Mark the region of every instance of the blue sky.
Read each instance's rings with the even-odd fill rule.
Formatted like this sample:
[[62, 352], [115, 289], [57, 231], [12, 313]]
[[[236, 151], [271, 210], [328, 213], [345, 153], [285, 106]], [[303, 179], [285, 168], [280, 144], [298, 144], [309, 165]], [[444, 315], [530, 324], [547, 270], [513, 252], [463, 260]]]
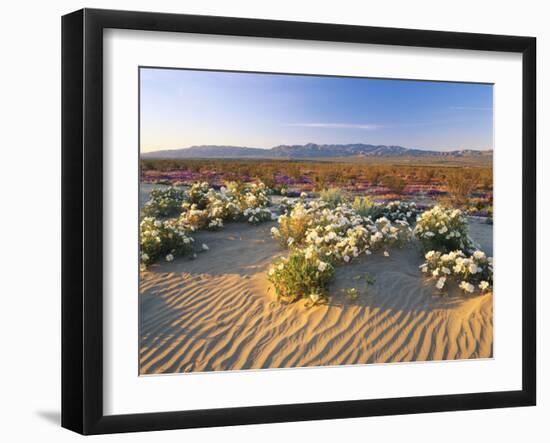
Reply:
[[141, 151], [182, 148], [197, 145], [228, 145], [267, 148], [282, 144], [326, 143], [330, 144], [361, 143], [396, 145], [412, 148], [445, 150], [462, 149], [493, 149], [493, 89], [490, 85], [400, 80], [261, 74], [142, 68], [140, 89], [141, 109]]

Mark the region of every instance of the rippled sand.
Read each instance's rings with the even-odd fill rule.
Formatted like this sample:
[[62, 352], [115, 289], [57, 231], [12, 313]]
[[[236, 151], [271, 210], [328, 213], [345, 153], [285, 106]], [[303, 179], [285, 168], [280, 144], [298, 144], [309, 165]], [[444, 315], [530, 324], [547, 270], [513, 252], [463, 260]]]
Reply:
[[[423, 258], [417, 244], [401, 250], [390, 250], [390, 257], [374, 254], [357, 263], [337, 267], [336, 278], [330, 289], [331, 300], [328, 305], [306, 308], [304, 301], [287, 306], [277, 302], [266, 278], [266, 270], [273, 257], [284, 253], [269, 235], [270, 224], [254, 227], [244, 224], [226, 224], [225, 230], [213, 233], [206, 232], [195, 235], [198, 245], [205, 241], [211, 249], [194, 260], [183, 258], [153, 266], [141, 275], [140, 298], [140, 373], [145, 374], [354, 364], [455, 359], [489, 358], [493, 351], [493, 294], [469, 297], [456, 293], [442, 295], [433, 290], [433, 282], [426, 282], [418, 270]], [[488, 253], [492, 254], [492, 227], [473, 221], [470, 232]], [[365, 291], [356, 301], [348, 301], [341, 291], [349, 286]], [[367, 287], [364, 276], [368, 273], [376, 279], [375, 284]]]

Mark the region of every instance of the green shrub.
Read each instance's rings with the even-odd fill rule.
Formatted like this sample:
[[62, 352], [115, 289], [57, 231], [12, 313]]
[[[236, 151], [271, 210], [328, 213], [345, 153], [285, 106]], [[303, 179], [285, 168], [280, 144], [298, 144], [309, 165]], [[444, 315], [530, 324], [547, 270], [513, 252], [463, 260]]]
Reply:
[[327, 300], [326, 288], [334, 274], [334, 268], [330, 262], [321, 260], [317, 254], [310, 249], [296, 249], [290, 252], [288, 258], [280, 258], [274, 262], [268, 273], [268, 278], [275, 290], [276, 296], [281, 300], [288, 302], [294, 302], [300, 299], [307, 299], [313, 304], [317, 304]]
[[353, 210], [359, 215], [364, 217], [368, 217], [372, 214], [372, 209], [375, 207], [376, 203], [371, 200], [368, 196], [363, 197], [355, 197], [352, 206]]
[[344, 196], [341, 191], [337, 188], [330, 188], [320, 191], [320, 197], [321, 201], [324, 201], [329, 207], [334, 208], [345, 201]]

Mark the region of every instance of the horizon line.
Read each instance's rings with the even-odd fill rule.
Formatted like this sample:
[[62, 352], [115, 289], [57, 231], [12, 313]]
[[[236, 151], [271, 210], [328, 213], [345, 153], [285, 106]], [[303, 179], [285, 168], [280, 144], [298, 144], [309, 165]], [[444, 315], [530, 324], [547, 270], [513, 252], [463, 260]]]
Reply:
[[431, 148], [413, 147], [413, 148], [395, 144], [375, 144], [362, 142], [342, 143], [324, 143], [306, 142], [308, 143], [296, 144], [280, 144], [269, 147], [248, 146], [242, 145], [231, 145], [209, 144], [196, 144], [185, 147], [161, 148], [157, 148], [143, 152], [140, 146], [140, 154], [163, 151], [167, 151], [184, 150], [194, 148], [206, 147], [229, 148], [259, 149], [264, 150], [270, 150], [282, 146], [299, 146], [304, 147], [309, 145], [326, 146], [339, 146], [362, 145], [393, 147], [398, 147], [410, 150], [415, 150], [441, 152], [466, 151], [491, 151], [495, 149], [493, 147], [475, 148], [469, 148], [465, 147], [459, 148]]

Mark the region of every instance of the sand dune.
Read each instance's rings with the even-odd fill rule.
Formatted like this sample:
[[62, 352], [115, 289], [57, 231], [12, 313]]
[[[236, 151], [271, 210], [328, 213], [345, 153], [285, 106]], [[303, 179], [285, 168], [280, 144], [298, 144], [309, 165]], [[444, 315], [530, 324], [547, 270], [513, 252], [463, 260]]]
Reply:
[[[215, 233], [203, 232], [196, 235], [196, 243], [206, 242], [211, 249], [194, 260], [183, 258], [153, 266], [141, 274], [140, 297], [140, 374], [293, 367], [455, 359], [492, 358], [493, 346], [493, 294], [469, 297], [456, 293], [442, 296], [434, 291], [433, 284], [425, 281], [418, 269], [422, 257], [416, 245], [400, 250], [392, 250], [389, 258], [377, 253], [362, 261], [338, 267], [335, 282], [330, 288], [331, 300], [328, 305], [307, 308], [304, 302], [287, 305], [278, 303], [266, 277], [267, 267], [275, 255], [285, 253], [269, 236], [270, 224], [253, 227], [242, 224], [228, 224], [224, 230]], [[492, 253], [492, 227], [473, 221], [472, 233], [479, 243], [484, 243], [488, 253]], [[341, 291], [347, 287], [366, 288], [365, 273], [375, 277], [376, 281], [357, 301], [348, 301]]]

